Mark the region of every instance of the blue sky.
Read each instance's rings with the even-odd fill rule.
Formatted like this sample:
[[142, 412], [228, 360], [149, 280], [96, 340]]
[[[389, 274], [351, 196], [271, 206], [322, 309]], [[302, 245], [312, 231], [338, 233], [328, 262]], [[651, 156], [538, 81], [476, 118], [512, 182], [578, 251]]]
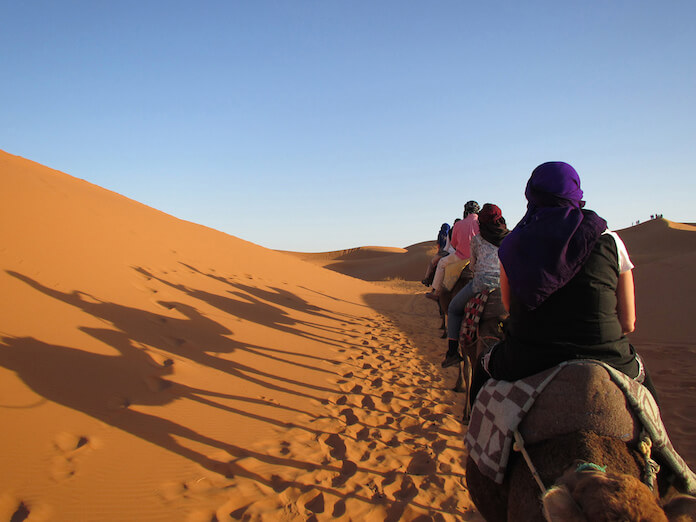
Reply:
[[524, 187], [533, 167], [547, 160], [564, 160], [577, 167], [588, 204], [618, 230], [658, 212], [675, 221], [696, 222], [693, 203], [696, 189], [696, 2], [686, 1], [351, 1], [23, 1], [0, 0], [0, 148], [87, 180], [184, 219], [206, 225], [273, 249], [324, 251], [368, 245], [405, 247], [434, 237], [441, 223], [459, 217], [468, 199], [498, 204], [512, 227], [525, 211]]

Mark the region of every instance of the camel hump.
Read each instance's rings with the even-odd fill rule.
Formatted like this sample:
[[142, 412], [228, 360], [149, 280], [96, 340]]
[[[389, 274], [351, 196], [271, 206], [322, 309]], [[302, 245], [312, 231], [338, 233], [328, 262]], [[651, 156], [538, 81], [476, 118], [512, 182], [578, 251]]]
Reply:
[[520, 432], [527, 444], [532, 444], [580, 430], [591, 431], [597, 434], [617, 438], [629, 444], [637, 442], [640, 434], [640, 425], [622, 391], [612, 380], [606, 369], [597, 364], [571, 364], [562, 368], [553, 380], [546, 386], [520, 424]]

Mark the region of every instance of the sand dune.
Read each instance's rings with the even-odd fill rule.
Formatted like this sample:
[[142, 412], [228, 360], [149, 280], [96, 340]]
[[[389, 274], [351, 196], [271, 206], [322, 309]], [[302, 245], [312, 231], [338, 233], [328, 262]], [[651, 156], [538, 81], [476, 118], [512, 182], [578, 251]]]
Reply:
[[[86, 182], [8, 154], [0, 153], [3, 240], [0, 250], [0, 414], [2, 450], [0, 457], [0, 520], [291, 520], [414, 519], [439, 513], [447, 520], [475, 517], [463, 487], [463, 449], [458, 398], [448, 391], [437, 366], [439, 347], [432, 344], [435, 320], [428, 305], [403, 289], [375, 286], [167, 215]], [[418, 318], [402, 328], [403, 317]]]
[[288, 253], [300, 259], [334, 271], [367, 281], [380, 281], [398, 279], [409, 281], [419, 281], [423, 279], [426, 265], [437, 250], [435, 241], [427, 241], [404, 248], [374, 247], [362, 247], [338, 251], [322, 253]]
[[[448, 389], [454, 377], [438, 368], [443, 349], [434, 303], [422, 298], [421, 276], [435, 245], [430, 241], [403, 248], [365, 247], [321, 254], [279, 253], [199, 225], [182, 221], [94, 185], [0, 151], [1, 204], [3, 235], [0, 255], [0, 414], [2, 451], [0, 458], [0, 520], [64, 521], [85, 520], [201, 521], [224, 520], [481, 520], [466, 494], [461, 399]], [[663, 415], [675, 445], [692, 467], [696, 464], [696, 444], [693, 440], [696, 372], [693, 322], [689, 320], [695, 278], [689, 272], [696, 254], [694, 226], [655, 220], [621, 232], [636, 263], [639, 321], [633, 341], [646, 356], [662, 399]]]

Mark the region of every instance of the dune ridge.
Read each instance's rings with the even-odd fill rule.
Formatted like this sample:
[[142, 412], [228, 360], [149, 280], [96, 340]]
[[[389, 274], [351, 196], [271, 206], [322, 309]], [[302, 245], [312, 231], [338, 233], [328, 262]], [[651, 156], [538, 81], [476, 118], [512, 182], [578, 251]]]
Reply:
[[339, 273], [367, 281], [382, 281], [396, 279], [401, 279], [407, 281], [420, 281], [424, 276], [426, 264], [437, 251], [435, 240], [418, 243], [404, 248], [380, 247], [364, 247], [321, 253], [309, 253], [285, 252], [295, 257]]

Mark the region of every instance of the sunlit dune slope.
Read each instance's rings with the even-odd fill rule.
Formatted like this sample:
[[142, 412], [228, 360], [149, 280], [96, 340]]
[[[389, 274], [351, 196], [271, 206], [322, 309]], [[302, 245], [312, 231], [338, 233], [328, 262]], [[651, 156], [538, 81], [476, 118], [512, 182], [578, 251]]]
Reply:
[[692, 343], [696, 342], [696, 323], [693, 319], [693, 300], [696, 293], [696, 279], [692, 270], [696, 263], [696, 228], [692, 225], [672, 222], [661, 218], [648, 221], [636, 226], [618, 231], [625, 243], [636, 267], [634, 271], [637, 305], [637, 329], [633, 337], [640, 341]]
[[199, 225], [185, 222], [87, 182], [0, 151], [0, 206], [2, 229], [0, 255], [0, 439], [3, 449], [0, 459], [0, 518], [7, 520], [31, 503], [33, 516], [52, 511], [51, 520], [174, 520], [185, 494], [168, 503], [154, 493], [172, 482], [184, 484], [189, 477], [220, 476], [220, 466], [241, 448], [275, 434], [276, 428], [322, 408], [326, 397], [335, 392], [333, 364], [339, 348], [355, 335], [349, 332], [376, 315], [364, 304], [363, 295], [379, 293], [376, 287]]

